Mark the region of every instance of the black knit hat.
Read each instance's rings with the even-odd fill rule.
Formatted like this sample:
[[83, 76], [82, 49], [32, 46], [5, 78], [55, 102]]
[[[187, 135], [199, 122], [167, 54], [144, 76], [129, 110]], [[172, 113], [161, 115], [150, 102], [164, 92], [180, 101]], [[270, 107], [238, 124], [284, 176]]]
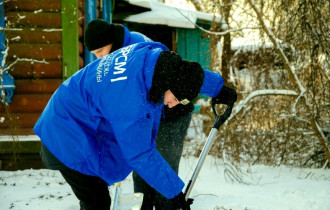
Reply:
[[199, 63], [183, 60], [177, 70], [177, 75], [172, 82], [170, 89], [174, 96], [179, 100], [181, 104], [186, 105], [191, 101], [197, 97], [201, 89], [204, 79], [204, 72], [202, 68]]
[[150, 99], [156, 103], [166, 91], [169, 89], [180, 102], [182, 104], [186, 105], [195, 98], [196, 98], [202, 86], [204, 77], [204, 72], [201, 66], [197, 63], [184, 60], [178, 55], [176, 53], [168, 51], [163, 51], [159, 57], [156, 65], [151, 88], [149, 92], [150, 94]]
[[118, 49], [122, 46], [124, 38], [124, 28], [120, 25], [114, 24], [110, 24], [107, 22], [101, 19], [97, 19], [89, 22], [85, 30], [84, 35], [84, 43], [86, 47], [89, 51], [94, 51], [92, 50], [98, 49], [107, 45], [110, 44], [114, 43], [112, 47], [111, 51], [114, 51]]

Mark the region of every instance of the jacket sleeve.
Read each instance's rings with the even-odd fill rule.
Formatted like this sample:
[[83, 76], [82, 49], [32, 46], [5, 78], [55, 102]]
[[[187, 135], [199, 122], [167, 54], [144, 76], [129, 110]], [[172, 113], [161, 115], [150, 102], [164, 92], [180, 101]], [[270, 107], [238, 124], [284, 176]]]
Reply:
[[128, 121], [123, 118], [118, 119], [113, 127], [116, 139], [128, 164], [151, 186], [167, 198], [170, 199], [181, 193], [184, 186], [184, 183], [156, 149], [154, 141], [152, 140], [155, 136], [157, 132], [153, 132], [153, 125], [154, 123], [152, 119], [148, 118], [148, 113], [146, 116], [134, 121]]
[[200, 91], [200, 94], [207, 95], [205, 96], [213, 97], [217, 96], [224, 84], [223, 79], [221, 75], [204, 69], [204, 79], [202, 87]]

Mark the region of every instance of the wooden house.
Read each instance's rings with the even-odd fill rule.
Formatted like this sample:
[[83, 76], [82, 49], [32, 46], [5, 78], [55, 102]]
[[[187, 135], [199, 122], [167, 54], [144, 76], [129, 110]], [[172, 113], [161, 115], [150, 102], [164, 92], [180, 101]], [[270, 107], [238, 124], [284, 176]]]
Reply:
[[40, 140], [33, 132], [34, 125], [53, 93], [62, 82], [89, 62], [90, 54], [83, 46], [83, 33], [86, 22], [92, 19], [101, 18], [126, 25], [132, 31], [140, 31], [155, 41], [162, 42], [172, 50], [177, 52], [184, 58], [200, 62], [207, 69], [209, 60], [209, 39], [203, 36], [204, 32], [195, 27], [195, 23], [204, 28], [209, 29], [213, 18], [212, 15], [187, 11], [169, 7], [159, 2], [116, 0], [113, 6], [112, 1], [84, 0], [3, 0], [6, 28], [1, 31], [6, 36], [8, 53], [6, 60], [7, 72], [13, 77], [16, 89], [9, 105], [0, 104], [0, 170], [12, 170], [43, 167], [39, 157]]

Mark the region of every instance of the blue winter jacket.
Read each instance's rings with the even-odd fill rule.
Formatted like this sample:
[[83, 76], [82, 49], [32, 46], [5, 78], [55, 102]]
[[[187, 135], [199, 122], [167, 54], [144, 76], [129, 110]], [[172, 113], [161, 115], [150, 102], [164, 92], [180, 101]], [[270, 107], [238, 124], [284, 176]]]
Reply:
[[124, 33], [124, 39], [122, 47], [125, 47], [129, 45], [141, 42], [152, 42], [152, 40], [146, 36], [138, 32], [130, 32], [127, 27], [126, 27], [122, 25], [122, 28], [123, 26], [125, 32]]
[[[151, 42], [134, 44], [118, 50], [91, 63], [76, 73], [60, 85], [49, 101], [34, 128], [34, 132], [39, 136], [42, 142], [51, 152], [55, 157], [68, 167], [84, 174], [101, 177], [109, 185], [124, 179], [134, 170], [150, 185], [170, 200], [183, 190], [184, 183], [156, 150], [155, 141], [164, 104], [156, 104], [148, 100], [148, 93], [151, 87], [154, 70], [159, 54], [167, 48], [160, 43]], [[205, 70], [204, 83], [201, 92], [209, 96], [217, 95], [223, 84], [221, 76]]]

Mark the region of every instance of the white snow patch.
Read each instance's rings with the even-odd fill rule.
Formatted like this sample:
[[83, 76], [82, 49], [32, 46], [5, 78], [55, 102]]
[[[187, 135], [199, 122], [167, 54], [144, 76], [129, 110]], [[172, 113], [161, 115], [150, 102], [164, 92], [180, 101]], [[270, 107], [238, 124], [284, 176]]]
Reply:
[[[299, 210], [303, 209], [314, 210], [326, 210], [330, 209], [329, 195], [330, 193], [330, 170], [318, 169], [309, 169], [291, 168], [283, 166], [279, 167], [272, 167], [260, 165], [249, 166], [243, 164], [239, 167], [245, 173], [242, 177], [246, 184], [226, 181], [227, 177], [224, 172], [225, 167], [222, 160], [213, 158], [208, 156], [196, 181], [190, 197], [194, 198], [194, 204], [191, 206], [193, 210], [212, 210], [216, 209], [251, 210]], [[67, 184], [58, 171], [45, 169], [41, 170], [27, 170], [10, 172], [8, 171], [0, 171], [0, 209], [17, 209], [32, 210], [36, 209], [51, 210], [57, 209], [66, 210], [72, 210], [79, 209], [79, 203], [68, 184]], [[196, 158], [182, 158], [180, 166], [180, 170], [179, 175], [186, 184], [191, 176], [197, 160]], [[121, 194], [133, 193], [133, 183], [131, 175], [122, 181], [121, 190]]]
[[12, 141], [13, 138], [15, 138], [15, 140], [20, 141], [40, 141], [40, 138], [36, 135], [20, 135], [16, 136], [4, 135], [0, 135], [0, 142], [3, 142]]

